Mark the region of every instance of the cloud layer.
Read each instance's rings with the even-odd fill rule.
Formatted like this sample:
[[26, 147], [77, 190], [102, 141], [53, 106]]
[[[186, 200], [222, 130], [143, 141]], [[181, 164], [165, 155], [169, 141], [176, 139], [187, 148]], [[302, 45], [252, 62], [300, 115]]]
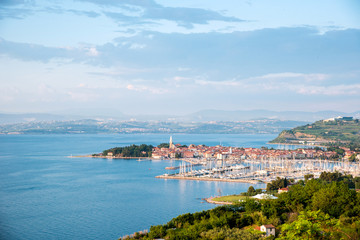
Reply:
[[[2, 23], [0, 33], [0, 70], [2, 74], [0, 96], [0, 111], [46, 111], [50, 109], [70, 108], [75, 105], [86, 108], [112, 106], [125, 112], [169, 113], [188, 112], [211, 108], [226, 109], [241, 109], [268, 108], [274, 110], [323, 110], [328, 109], [354, 111], [360, 106], [360, 28], [353, 25], [356, 19], [350, 11], [335, 14], [333, 20], [331, 14], [319, 13], [319, 20], [313, 19], [314, 25], [308, 23], [309, 19], [288, 16], [289, 21], [284, 22], [278, 10], [264, 1], [255, 1], [251, 4], [237, 3], [231, 8], [231, 0], [220, 4], [215, 1], [208, 1], [206, 6], [193, 2], [166, 2], [132, 0], [118, 1], [88, 0], [52, 2], [42, 1], [20, 1], [4, 1], [0, 7], [0, 19]], [[284, 1], [278, 0], [289, 14], [295, 11]], [[334, 1], [323, 9], [339, 8], [341, 2]], [[319, 4], [304, 0], [304, 5], [315, 7]], [[295, 1], [300, 13], [307, 10]]]

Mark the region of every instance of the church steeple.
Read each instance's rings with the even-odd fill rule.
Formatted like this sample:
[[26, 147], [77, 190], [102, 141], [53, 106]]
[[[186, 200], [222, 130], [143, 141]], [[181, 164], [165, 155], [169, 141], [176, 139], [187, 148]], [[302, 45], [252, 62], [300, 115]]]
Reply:
[[169, 147], [171, 149], [175, 148], [174, 147], [172, 139], [172, 136], [170, 136]]

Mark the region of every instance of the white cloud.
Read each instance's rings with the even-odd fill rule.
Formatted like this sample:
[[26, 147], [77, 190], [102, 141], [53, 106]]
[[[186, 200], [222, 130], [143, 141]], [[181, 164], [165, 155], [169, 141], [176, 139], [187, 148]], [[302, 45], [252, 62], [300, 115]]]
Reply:
[[49, 86], [45, 84], [41, 84], [39, 85], [38, 86], [38, 90], [39, 94], [51, 94], [55, 92], [54, 89]]
[[167, 89], [159, 88], [155, 88], [142, 85], [138, 85], [136, 86], [132, 84], [128, 84], [126, 87], [128, 90], [140, 92], [149, 92], [153, 94], [163, 94], [168, 92], [168, 90]]
[[293, 91], [294, 90], [298, 93], [306, 95], [327, 95], [331, 96], [348, 95], [360, 95], [360, 84], [353, 84], [351, 85], [342, 85], [322, 86], [310, 86], [312, 85], [307, 86], [303, 86], [293, 87]]
[[98, 98], [99, 97], [98, 95], [91, 92], [68, 91], [67, 94], [71, 99], [72, 100], [82, 102], [92, 102]]
[[329, 78], [330, 75], [318, 73], [310, 74], [299, 73], [287, 72], [282, 73], [272, 73], [264, 75], [247, 78], [235, 78], [230, 80], [220, 81], [211, 81], [202, 79], [194, 81], [196, 84], [201, 85], [224, 86], [248, 88], [259, 88], [267, 90], [277, 89], [286, 87], [288, 85], [301, 84], [305, 81], [306, 82], [316, 82], [323, 81]]
[[210, 80], [198, 79], [200, 80], [195, 80], [195, 83], [199, 85], [206, 86], [204, 85], [217, 86], [225, 86], [223, 87], [232, 86], [240, 86], [244, 85], [240, 82], [232, 80], [224, 81], [208, 81]]
[[267, 74], [259, 77], [255, 77], [255, 79], [263, 79], [280, 80], [280, 81], [284, 79], [299, 79], [307, 81], [322, 81], [328, 78], [330, 76], [326, 74], [316, 73], [311, 74], [297, 73], [289, 72], [285, 72], [283, 73], [277, 73]]
[[[303, 95], [325, 95], [329, 96], [352, 95], [360, 95], [360, 84], [331, 84], [325, 85], [325, 81], [332, 78], [331, 75], [319, 73], [312, 73], [308, 74], [300, 73], [285, 72], [283, 73], [273, 73], [260, 76], [242, 79], [235, 78], [230, 80], [222, 81], [212, 81], [205, 79], [197, 79], [193, 80], [194, 85], [207, 86], [232, 90], [236, 89], [240, 91], [255, 92], [267, 92], [271, 91], [282, 92], [292, 92]], [[181, 78], [175, 77], [174, 79], [181, 83]]]
[[132, 49], [142, 49], [146, 47], [146, 45], [144, 44], [132, 43], [134, 44], [131, 44], [129, 48]]
[[182, 81], [192, 79], [190, 78], [178, 76], [174, 76], [176, 77], [173, 77], [173, 80], [177, 82], [181, 82]]
[[90, 47], [87, 52], [87, 55], [90, 56], [98, 56], [100, 54], [98, 50], [94, 47]]
[[18, 88], [14, 87], [8, 87], [4, 88], [0, 88], [0, 98], [1, 102], [11, 102], [15, 100], [18, 96], [20, 92]]

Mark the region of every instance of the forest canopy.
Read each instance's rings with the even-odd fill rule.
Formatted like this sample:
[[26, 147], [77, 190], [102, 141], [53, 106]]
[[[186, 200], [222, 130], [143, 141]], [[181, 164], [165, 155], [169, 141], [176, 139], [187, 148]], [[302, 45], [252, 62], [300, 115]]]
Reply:
[[108, 149], [103, 151], [102, 154], [104, 156], [108, 156], [110, 152], [112, 156], [117, 157], [151, 157], [152, 153], [153, 146], [151, 145], [142, 144], [140, 145], [134, 145], [133, 143], [133, 145], [122, 147], [117, 147]]
[[310, 176], [305, 180], [291, 185], [292, 180], [277, 179], [270, 183], [269, 190], [273, 191], [273, 186], [282, 186], [287, 185], [289, 191], [277, 195], [277, 199], [258, 200], [250, 197], [246, 200], [232, 205], [217, 207], [210, 210], [194, 213], [183, 214], [162, 225], [152, 226], [148, 233], [136, 234], [131, 238], [142, 239], [154, 239], [158, 238], [169, 239], [212, 239], [216, 240], [255, 239], [264, 239], [264, 233], [256, 230], [256, 226], [271, 224], [276, 227], [276, 236], [270, 236], [265, 239], [360, 239], [360, 195], [352, 187], [359, 184], [360, 178], [338, 173], [323, 173], [319, 179], [315, 179]]

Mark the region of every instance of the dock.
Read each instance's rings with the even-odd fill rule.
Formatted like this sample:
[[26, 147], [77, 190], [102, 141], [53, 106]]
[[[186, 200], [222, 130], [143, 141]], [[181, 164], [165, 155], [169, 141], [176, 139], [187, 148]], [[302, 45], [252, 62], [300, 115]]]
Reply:
[[178, 173], [170, 174], [165, 174], [155, 177], [166, 179], [190, 180], [207, 181], [238, 182], [255, 184], [258, 183], [268, 183], [279, 178], [293, 179], [296, 181], [303, 180], [305, 175], [311, 174], [316, 178], [318, 178], [322, 172], [332, 172], [336, 171], [345, 174], [350, 174], [355, 177], [360, 175], [360, 162], [337, 161], [314, 159], [291, 159], [247, 159], [235, 164], [228, 164], [224, 161], [218, 166], [214, 163], [209, 165], [215, 165], [214, 167], [204, 166], [203, 169], [193, 169], [193, 163], [189, 164], [184, 162], [178, 167], [175, 169], [180, 169]]

